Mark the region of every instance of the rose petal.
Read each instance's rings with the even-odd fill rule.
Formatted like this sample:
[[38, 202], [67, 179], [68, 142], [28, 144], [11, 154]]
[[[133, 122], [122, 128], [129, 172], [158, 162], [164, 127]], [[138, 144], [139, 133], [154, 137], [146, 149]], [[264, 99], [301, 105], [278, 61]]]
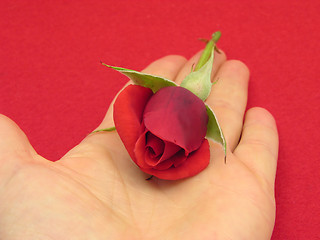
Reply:
[[[165, 170], [170, 168], [173, 164], [173, 161], [170, 159], [160, 162], [159, 160], [155, 166], [152, 166], [153, 169], [161, 170]], [[147, 158], [149, 157], [147, 156], [145, 156], [145, 159], [146, 163], [148, 162]]]
[[163, 141], [165, 142], [165, 146], [164, 151], [162, 155], [160, 160], [161, 162], [170, 158], [174, 155], [180, 150], [181, 150], [181, 147], [177, 146], [177, 145], [167, 141]]
[[161, 179], [170, 180], [176, 180], [185, 178], [193, 176], [197, 174], [203, 170], [208, 166], [210, 159], [210, 151], [209, 144], [207, 139], [205, 139], [198, 150], [191, 153], [183, 163], [177, 167], [173, 166], [166, 170], [160, 171], [162, 170], [150, 169], [151, 168], [147, 169], [142, 168], [143, 171], [147, 173], [155, 176]]
[[145, 107], [143, 118], [144, 123], [147, 129], [155, 135], [163, 140], [174, 143], [184, 149], [189, 153], [199, 148], [206, 134], [208, 118], [204, 103], [196, 96], [188, 90], [181, 87], [166, 87], [161, 89], [152, 96]]
[[124, 145], [132, 159], [136, 162], [134, 151], [135, 145], [140, 135], [141, 131], [142, 116], [146, 104], [150, 98], [153, 94], [151, 90], [147, 88], [135, 85], [130, 85], [123, 89], [120, 93], [117, 98], [114, 104], [114, 120], [116, 129]]
[[[167, 160], [168, 160], [178, 152], [178, 151], [182, 149], [178, 146], [172, 143], [165, 141], [165, 142], [151, 133], [152, 132], [148, 132], [146, 135], [146, 144], [145, 163], [153, 167], [157, 166], [161, 163]], [[170, 167], [174, 162], [170, 161], [171, 163]], [[157, 152], [157, 154], [154, 153]], [[159, 169], [158, 166], [157, 169]], [[163, 168], [165, 167], [160, 167]]]
[[154, 153], [154, 157], [159, 157], [159, 160], [164, 151], [165, 147], [165, 143], [160, 139], [151, 133], [149, 131], [146, 135], [147, 140], [146, 141], [146, 147], [151, 148]]
[[142, 134], [141, 134], [136, 143], [134, 149], [134, 153], [135, 155], [134, 160], [137, 165], [141, 168], [145, 169], [146, 168], [150, 168], [154, 167], [146, 163], [145, 159], [146, 155], [146, 135], [147, 131], [146, 131]]
[[144, 160], [147, 165], [151, 167], [155, 167], [159, 162], [160, 157], [158, 156], [154, 156], [154, 155], [150, 149], [146, 148], [145, 151]]
[[170, 168], [173, 164], [172, 160], [170, 159], [169, 159], [165, 161], [158, 164], [158, 165], [153, 168], [153, 169], [158, 170], [165, 171]]
[[[148, 146], [148, 138], [152, 140], [152, 144], [158, 143], [162, 145], [163, 141], [145, 130], [145, 132], [141, 134], [139, 138], [136, 143], [134, 150], [135, 155], [136, 163], [141, 169], [149, 168], [153, 168], [159, 170], [164, 170], [170, 168], [174, 164], [179, 164], [186, 159], [183, 149], [177, 146], [175, 146], [171, 143], [165, 142], [166, 146], [164, 152], [161, 156], [155, 156]], [[167, 156], [167, 159], [163, 158], [163, 156]]]
[[173, 161], [171, 159], [161, 162], [159, 160], [160, 157], [156, 158], [152, 158], [150, 155], [150, 151], [146, 148], [146, 134], [147, 132], [143, 133], [143, 135], [142, 133], [137, 142], [134, 150], [135, 156], [136, 161], [135, 162], [138, 166], [139, 167], [144, 171], [143, 169], [149, 169], [154, 168], [160, 170], [164, 170], [169, 168], [173, 165]]
[[188, 155], [187, 155], [183, 149], [180, 150], [180, 151], [171, 158], [175, 167], [177, 167], [183, 163], [187, 158]]

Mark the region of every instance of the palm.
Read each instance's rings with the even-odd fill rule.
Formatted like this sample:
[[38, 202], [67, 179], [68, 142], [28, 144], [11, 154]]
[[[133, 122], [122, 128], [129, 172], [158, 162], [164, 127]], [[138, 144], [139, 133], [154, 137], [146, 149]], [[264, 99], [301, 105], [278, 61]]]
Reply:
[[[11, 175], [3, 179], [7, 180], [5, 188], [0, 187], [0, 237], [6, 239], [139, 239], [267, 239], [271, 234], [274, 222], [274, 201], [272, 184], [253, 167], [248, 165], [244, 157], [257, 155], [257, 149], [248, 149], [244, 146], [236, 148], [231, 145], [226, 165], [223, 160], [222, 152], [218, 145], [213, 144], [211, 163], [208, 168], [196, 176], [185, 180], [175, 181], [165, 181], [154, 178], [149, 181], [145, 180], [148, 176], [141, 172], [132, 162], [115, 132], [92, 134], [60, 160], [54, 163], [41, 158], [31, 150], [31, 154], [9, 154], [16, 164], [2, 169], [10, 169]], [[107, 116], [102, 125], [107, 123], [111, 116]]]

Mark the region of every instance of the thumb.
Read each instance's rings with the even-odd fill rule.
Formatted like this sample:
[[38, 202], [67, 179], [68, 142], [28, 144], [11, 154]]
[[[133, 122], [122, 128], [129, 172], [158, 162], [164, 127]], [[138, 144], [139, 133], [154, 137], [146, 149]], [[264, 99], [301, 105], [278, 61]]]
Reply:
[[23, 160], [30, 159], [37, 154], [31, 145], [25, 134], [23, 132], [18, 126], [18, 125], [6, 116], [0, 114], [0, 167], [5, 165], [9, 163], [16, 163]]

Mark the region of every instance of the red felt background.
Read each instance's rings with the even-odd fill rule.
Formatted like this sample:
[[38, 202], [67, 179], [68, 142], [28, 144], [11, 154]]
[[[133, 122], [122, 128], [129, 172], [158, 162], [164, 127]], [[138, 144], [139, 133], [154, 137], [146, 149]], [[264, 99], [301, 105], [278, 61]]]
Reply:
[[21, 126], [38, 152], [51, 160], [57, 160], [100, 123], [114, 95], [126, 81], [125, 77], [100, 65], [100, 60], [110, 64], [140, 70], [153, 60], [169, 54], [179, 54], [189, 58], [205, 45], [197, 40], [198, 37], [208, 38], [216, 30], [222, 30], [222, 37], [218, 45], [227, 53], [228, 58], [239, 59], [246, 63], [251, 71], [251, 79], [248, 106], [264, 106], [276, 117], [280, 135], [280, 150], [276, 183], [277, 217], [272, 240], [295, 239], [320, 239], [320, 174], [319, 139], [320, 39], [320, 1], [275, 0], [267, 1], [201, 1], [197, 0], [181, 1], [168, 0], [120, 1], [72, 1], [52, 0], [46, 1], [0, 0], [0, 113], [9, 116]]

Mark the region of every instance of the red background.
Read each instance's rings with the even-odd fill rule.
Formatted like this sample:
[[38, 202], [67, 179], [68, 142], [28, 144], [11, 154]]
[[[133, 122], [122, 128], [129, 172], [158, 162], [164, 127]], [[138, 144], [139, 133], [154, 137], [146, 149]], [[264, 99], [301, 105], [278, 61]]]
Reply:
[[183, 1], [164, 0], [160, 1], [63, 1], [59, 0], [45, 1], [0, 1], [0, 113], [7, 115], [19, 124], [26, 133], [37, 151], [45, 157], [55, 160], [61, 157], [99, 124], [103, 117], [109, 104], [116, 93], [126, 81], [125, 77], [100, 65], [100, 60], [109, 64], [140, 70], [153, 60], [169, 54], [179, 54], [189, 58], [205, 45], [196, 38], [209, 38], [212, 32], [221, 29], [222, 35], [219, 45], [227, 54], [228, 58], [240, 59], [247, 64], [251, 71], [248, 106], [264, 106], [276, 117], [280, 135], [280, 150], [276, 183], [277, 217], [273, 240], [291, 239], [320, 239], [320, 208], [319, 113], [320, 22], [320, 1], [274, 1], [201, 1], [197, 0]]

